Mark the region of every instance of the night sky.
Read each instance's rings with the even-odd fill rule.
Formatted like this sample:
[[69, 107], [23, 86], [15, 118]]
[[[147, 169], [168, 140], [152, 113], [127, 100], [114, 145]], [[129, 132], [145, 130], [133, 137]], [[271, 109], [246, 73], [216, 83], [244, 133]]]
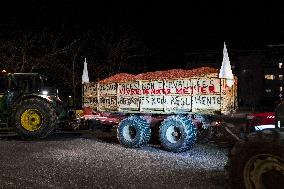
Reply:
[[[259, 1], [215, 1], [211, 0], [191, 1], [162, 1], [158, 0], [146, 1], [140, 1], [136, 0], [130, 1], [119, 0], [115, 1], [87, 1], [83, 0], [77, 1], [60, 0], [56, 1], [48, 0], [0, 0], [0, 35], [16, 31], [21, 31], [21, 28], [25, 28], [34, 32], [41, 31], [44, 27], [51, 31], [64, 27], [64, 32], [65, 38], [83, 34], [91, 30], [96, 33], [99, 26], [115, 25], [118, 26], [129, 26], [135, 30], [137, 35], [145, 45], [149, 51], [150, 56], [147, 55], [145, 59], [141, 59], [142, 64], [131, 64], [116, 72], [140, 73], [140, 72], [170, 69], [177, 68], [185, 68], [185, 53], [198, 50], [215, 50], [220, 53], [220, 63], [222, 56], [223, 42], [226, 42], [229, 53], [235, 49], [242, 50], [265, 49], [267, 45], [271, 45], [284, 44], [284, 7], [279, 4], [275, 4], [271, 1], [267, 2]], [[88, 61], [92, 63], [94, 75], [89, 75], [92, 80], [107, 77], [110, 73], [106, 71], [103, 66], [108, 61], [102, 61], [98, 64], [100, 56], [98, 56], [100, 48], [87, 47], [78, 61], [83, 61], [83, 57], [88, 57]], [[76, 74], [81, 78], [81, 71]], [[97, 70], [100, 68], [105, 70]]]
[[85, 30], [91, 28], [97, 24], [124, 24], [131, 25], [147, 43], [154, 47], [186, 51], [191, 49], [210, 48], [208, 49], [221, 48], [223, 41], [227, 41], [233, 48], [251, 48], [260, 47], [268, 43], [279, 43], [283, 38], [283, 16], [284, 8], [275, 4], [256, 1], [251, 3], [238, 1], [234, 3], [226, 1], [207, 1], [203, 0], [196, 3], [191, 3], [191, 1], [116, 1], [74, 1], [62, 0], [58, 1], [42, 0], [26, 1], [6, 0], [2, 0], [0, 6], [1, 24], [7, 24], [13, 27], [23, 25], [34, 28], [39, 27], [58, 27], [63, 24], [71, 30]]

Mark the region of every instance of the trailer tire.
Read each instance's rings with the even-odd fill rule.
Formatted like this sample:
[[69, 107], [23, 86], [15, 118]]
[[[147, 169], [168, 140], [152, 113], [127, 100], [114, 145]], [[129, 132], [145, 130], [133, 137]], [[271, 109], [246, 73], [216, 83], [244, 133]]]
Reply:
[[161, 144], [166, 150], [173, 152], [183, 152], [189, 150], [195, 142], [196, 141], [197, 131], [196, 127], [192, 122], [190, 118], [191, 117], [180, 115], [172, 115], [174, 116], [170, 116], [163, 121], [160, 127], [160, 132], [159, 132]]
[[284, 184], [284, 132], [280, 132], [276, 130], [263, 130], [263, 131], [249, 134], [246, 142], [243, 141], [236, 144], [231, 151], [229, 155], [229, 160], [225, 168], [228, 176], [229, 182], [233, 189], [241, 189], [248, 188], [246, 189], [265, 188], [283, 188]]
[[50, 103], [45, 101], [44, 99], [36, 98], [29, 98], [31, 99], [26, 99], [19, 102], [15, 107], [12, 116], [12, 126], [14, 126], [17, 133], [23, 139], [41, 139], [45, 138], [57, 127], [58, 121], [56, 114], [56, 110], [52, 107]]
[[150, 139], [151, 132], [150, 125], [143, 117], [135, 116], [130, 116], [121, 121], [117, 129], [117, 137], [120, 143], [125, 146], [128, 147], [137, 148], [146, 145]]

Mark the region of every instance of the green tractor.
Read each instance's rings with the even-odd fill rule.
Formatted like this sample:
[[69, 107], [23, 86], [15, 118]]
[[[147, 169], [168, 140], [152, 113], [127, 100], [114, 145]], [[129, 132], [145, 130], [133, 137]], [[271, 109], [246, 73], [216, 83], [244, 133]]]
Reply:
[[45, 78], [41, 75], [36, 73], [10, 73], [0, 75], [0, 127], [12, 127], [22, 139], [41, 139], [47, 137], [57, 126], [60, 120], [60, 116], [63, 114], [63, 110], [61, 107], [60, 100], [56, 94], [50, 94], [50, 91], [46, 91], [44, 87]]

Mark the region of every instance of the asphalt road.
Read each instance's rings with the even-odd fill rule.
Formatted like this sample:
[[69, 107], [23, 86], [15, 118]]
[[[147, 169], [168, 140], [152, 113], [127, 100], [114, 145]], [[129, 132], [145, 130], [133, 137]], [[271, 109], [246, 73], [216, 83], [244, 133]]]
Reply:
[[206, 188], [223, 189], [228, 188], [225, 178], [224, 166], [227, 160], [227, 153], [228, 149], [219, 147], [211, 143], [197, 143], [190, 151], [182, 153], [173, 153], [162, 150], [158, 143], [153, 142], [144, 148], [134, 149], [126, 148], [117, 143], [115, 132], [109, 133], [105, 133], [99, 132], [95, 135], [92, 131], [71, 133], [67, 132], [63, 132], [54, 134], [47, 139], [40, 141], [23, 141], [13, 136], [0, 138], [0, 188], [110, 188], [153, 188], [157, 189], [161, 188], [165, 189], [182, 188], [200, 189]]

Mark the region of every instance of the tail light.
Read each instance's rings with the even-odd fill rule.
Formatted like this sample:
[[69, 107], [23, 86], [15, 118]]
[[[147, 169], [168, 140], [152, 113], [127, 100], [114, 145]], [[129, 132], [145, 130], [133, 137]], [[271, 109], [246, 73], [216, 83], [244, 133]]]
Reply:
[[47, 96], [47, 99], [50, 101], [52, 101], [52, 97], [51, 96]]
[[62, 102], [62, 101], [59, 96], [57, 96], [57, 100], [61, 102]]
[[221, 120], [214, 120], [211, 125], [214, 126], [218, 127], [219, 126], [221, 125], [223, 121]]

